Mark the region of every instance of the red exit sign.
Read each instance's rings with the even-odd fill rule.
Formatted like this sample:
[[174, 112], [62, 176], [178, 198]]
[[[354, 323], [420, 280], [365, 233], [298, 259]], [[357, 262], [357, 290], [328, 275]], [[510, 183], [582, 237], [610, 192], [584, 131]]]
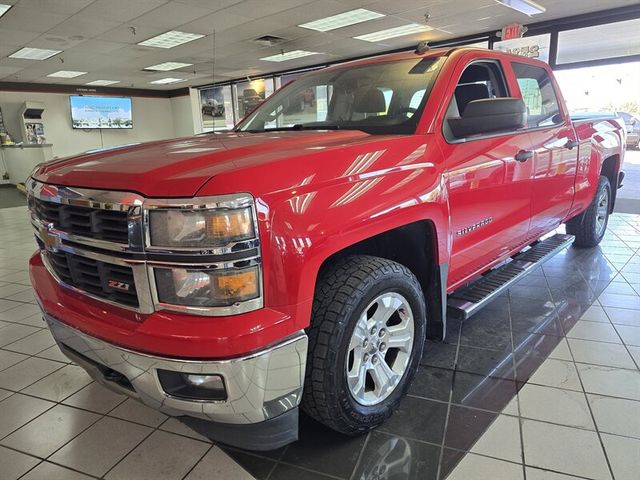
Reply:
[[520, 24], [511, 24], [502, 28], [501, 34], [501, 38], [503, 41], [506, 40], [521, 38], [525, 32], [524, 27]]

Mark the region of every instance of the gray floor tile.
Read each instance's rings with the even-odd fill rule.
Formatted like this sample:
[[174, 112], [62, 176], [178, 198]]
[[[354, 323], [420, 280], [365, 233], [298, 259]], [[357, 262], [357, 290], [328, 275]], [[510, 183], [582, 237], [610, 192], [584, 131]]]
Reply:
[[37, 328], [32, 326], [17, 324], [10, 324], [0, 328], [0, 347], [7, 345], [30, 335], [40, 330]]
[[610, 396], [636, 400], [640, 400], [640, 371], [636, 370], [629, 370], [582, 364], [576, 364], [586, 392]]
[[640, 440], [606, 434], [602, 434], [602, 440], [616, 480], [637, 480], [640, 467]]
[[24, 389], [24, 393], [36, 396], [58, 402], [75, 393], [82, 388], [92, 382], [92, 380], [83, 368], [75, 365], [66, 365], [60, 369]]
[[19, 480], [88, 480], [94, 478], [48, 462], [43, 462], [30, 471]]
[[640, 327], [640, 315], [637, 311], [633, 310], [624, 309], [609, 307], [604, 307], [605, 311], [613, 324], [620, 325], [627, 325]]
[[[640, 402], [638, 401], [588, 394], [588, 399], [599, 431], [607, 433], [629, 436], [640, 439]], [[640, 463], [640, 456], [638, 459]]]
[[522, 463], [522, 450], [520, 438], [520, 432], [519, 421], [517, 418], [504, 415], [500, 415], [487, 429], [479, 440], [471, 449], [472, 453], [480, 454], [518, 463]]
[[96, 476], [102, 476], [126, 455], [152, 431], [150, 428], [116, 419], [105, 417], [90, 427], [69, 443], [56, 452], [50, 459], [53, 462]]
[[624, 345], [617, 344], [574, 339], [567, 339], [572, 352], [575, 362], [585, 363], [623, 368], [635, 368], [635, 365], [629, 353]]
[[[640, 310], [640, 296], [635, 296], [623, 295], [607, 293], [608, 294], [602, 294], [598, 299], [601, 305], [608, 307], [626, 308], [631, 309]], [[632, 273], [623, 273], [624, 277], [631, 281], [638, 274]]]
[[531, 384], [526, 384], [518, 394], [521, 416], [527, 418], [589, 429], [595, 429], [587, 402], [583, 393]]
[[8, 446], [32, 455], [45, 458], [68, 442], [83, 430], [99, 419], [99, 415], [63, 405], [57, 405], [33, 420], [2, 440], [2, 445]]
[[0, 438], [4, 437], [55, 405], [51, 402], [19, 394], [14, 394], [0, 402]]
[[67, 363], [71, 363], [71, 360], [62, 353], [57, 345], [55, 345], [38, 353], [37, 356], [43, 358], [60, 362]]
[[[0, 287], [0, 298], [11, 300], [11, 297], [16, 294], [23, 292], [29, 289], [30, 287], [24, 285], [14, 284], [9, 284], [4, 286]], [[12, 299], [16, 302], [18, 300]]]
[[186, 436], [202, 441], [209, 443], [212, 443], [211, 440], [201, 435], [190, 428], [180, 421], [173, 417], [169, 417], [159, 428], [162, 430], [177, 434]]
[[447, 480], [491, 479], [492, 480], [520, 480], [524, 478], [523, 469], [521, 465], [516, 464], [490, 458], [473, 454], [467, 454], [454, 469], [447, 478]]
[[128, 397], [116, 393], [97, 383], [93, 382], [80, 390], [62, 402], [65, 404], [81, 408], [95, 412], [105, 414], [113, 409], [121, 403], [125, 401]]
[[579, 378], [574, 363], [566, 361], [553, 359], [547, 359], [542, 363], [538, 369], [530, 379], [528, 383], [567, 389], [571, 390], [582, 391]]
[[528, 420], [523, 420], [523, 436], [525, 459], [527, 465], [548, 469], [572, 475], [583, 476], [597, 480], [610, 480], [611, 476], [607, 464], [597, 433], [590, 431]]
[[151, 478], [158, 480], [183, 478], [198, 462], [211, 446], [206, 443], [160, 431], [155, 431], [112, 470], [104, 477], [108, 480], [120, 479], [125, 480], [141, 480]]
[[567, 338], [571, 338], [596, 341], [615, 343], [621, 343], [621, 341], [613, 326], [609, 323], [606, 324], [601, 322], [578, 321], [574, 326], [567, 334]]
[[10, 396], [14, 394], [15, 393], [7, 390], [1, 389], [0, 390], [0, 401], [1, 401]]
[[28, 356], [26, 355], [1, 349], [0, 350], [0, 371], [5, 369], [15, 364], [28, 358]]
[[4, 349], [26, 354], [30, 355], [34, 355], [50, 347], [56, 343], [48, 329], [42, 329], [30, 335], [3, 347]]
[[163, 423], [168, 417], [156, 410], [148, 407], [136, 400], [129, 398], [108, 414], [112, 416], [139, 423], [152, 427], [156, 427]]
[[[634, 346], [640, 346], [640, 326], [632, 326], [616, 325], [615, 327], [621, 337], [624, 344]], [[639, 317], [640, 316], [640, 312], [638, 312]]]
[[37, 305], [27, 304], [17, 304], [13, 308], [0, 312], [0, 320], [3, 320], [20, 323], [19, 321], [25, 318], [41, 313], [40, 309]]
[[41, 379], [63, 366], [61, 363], [35, 357], [31, 357], [0, 372], [0, 388], [3, 388], [16, 391], [20, 390]]
[[218, 478], [221, 479], [246, 480], [253, 480], [254, 478], [218, 447], [213, 446], [202, 459], [185, 478], [185, 480], [209, 480]]
[[637, 366], [640, 367], [640, 347], [630, 346], [626, 347], [635, 361]]
[[38, 459], [10, 449], [0, 446], [0, 472], [2, 480], [16, 480], [22, 476], [26, 472], [32, 468], [41, 461]]
[[603, 307], [597, 306], [590, 306], [585, 312], [580, 319], [580, 320], [609, 323], [610, 321], [608, 316], [607, 316]]
[[568, 480], [579, 479], [582, 477], [577, 477], [543, 470], [531, 467], [526, 467], [526, 476], [527, 480]]

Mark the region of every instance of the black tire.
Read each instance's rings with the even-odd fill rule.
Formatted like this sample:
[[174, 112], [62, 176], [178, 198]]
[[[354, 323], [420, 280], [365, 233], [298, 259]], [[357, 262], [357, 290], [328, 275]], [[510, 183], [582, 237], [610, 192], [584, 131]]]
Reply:
[[[566, 223], [566, 229], [567, 233], [575, 236], [574, 246], [589, 248], [597, 246], [603, 238], [606, 232], [610, 212], [611, 198], [611, 186], [608, 177], [602, 175], [599, 179], [598, 187], [595, 195], [591, 203], [585, 212], [573, 218]], [[598, 208], [603, 195], [607, 195], [607, 207], [604, 228], [598, 226]]]
[[[351, 256], [336, 261], [322, 272], [318, 280], [313, 304], [311, 324], [308, 330], [309, 343], [302, 408], [310, 417], [343, 434], [355, 435], [367, 432], [379, 425], [389, 418], [408, 388], [417, 370], [422, 354], [426, 330], [426, 305], [421, 287], [415, 276], [405, 267], [390, 260], [369, 256]], [[411, 353], [404, 374], [388, 397], [376, 405], [365, 406], [355, 400], [347, 384], [345, 363], [351, 337], [359, 317], [371, 302], [385, 292], [399, 293], [407, 300], [414, 318], [414, 335]]]

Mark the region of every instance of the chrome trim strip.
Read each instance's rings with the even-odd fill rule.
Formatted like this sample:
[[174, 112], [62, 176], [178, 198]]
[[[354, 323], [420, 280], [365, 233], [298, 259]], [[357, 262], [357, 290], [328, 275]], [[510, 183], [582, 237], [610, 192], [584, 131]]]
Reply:
[[[112, 369], [127, 377], [136, 392], [131, 392], [109, 382], [95, 365], [71, 353], [72, 359], [85, 369], [94, 380], [119, 393], [124, 393], [155, 409], [172, 416], [187, 415], [227, 424], [249, 424], [267, 420], [295, 407], [300, 403], [305, 371], [308, 341], [305, 331], [300, 331], [279, 343], [260, 351], [242, 357], [225, 360], [191, 360], [160, 357], [141, 353], [117, 346], [86, 334], [44, 313], [45, 318], [57, 343], [82, 355], [92, 361]], [[156, 373], [157, 369], [199, 374], [217, 374], [223, 376], [227, 393], [227, 401], [193, 401], [168, 395], [162, 388]]]

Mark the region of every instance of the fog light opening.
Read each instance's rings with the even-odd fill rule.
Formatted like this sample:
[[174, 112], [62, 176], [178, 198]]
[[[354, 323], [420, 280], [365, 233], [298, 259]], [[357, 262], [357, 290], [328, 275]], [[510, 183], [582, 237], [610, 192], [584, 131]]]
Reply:
[[227, 395], [223, 377], [217, 374], [188, 373], [163, 370], [158, 370], [158, 377], [163, 390], [170, 396], [188, 400], [209, 401], [217, 401], [226, 400]]

